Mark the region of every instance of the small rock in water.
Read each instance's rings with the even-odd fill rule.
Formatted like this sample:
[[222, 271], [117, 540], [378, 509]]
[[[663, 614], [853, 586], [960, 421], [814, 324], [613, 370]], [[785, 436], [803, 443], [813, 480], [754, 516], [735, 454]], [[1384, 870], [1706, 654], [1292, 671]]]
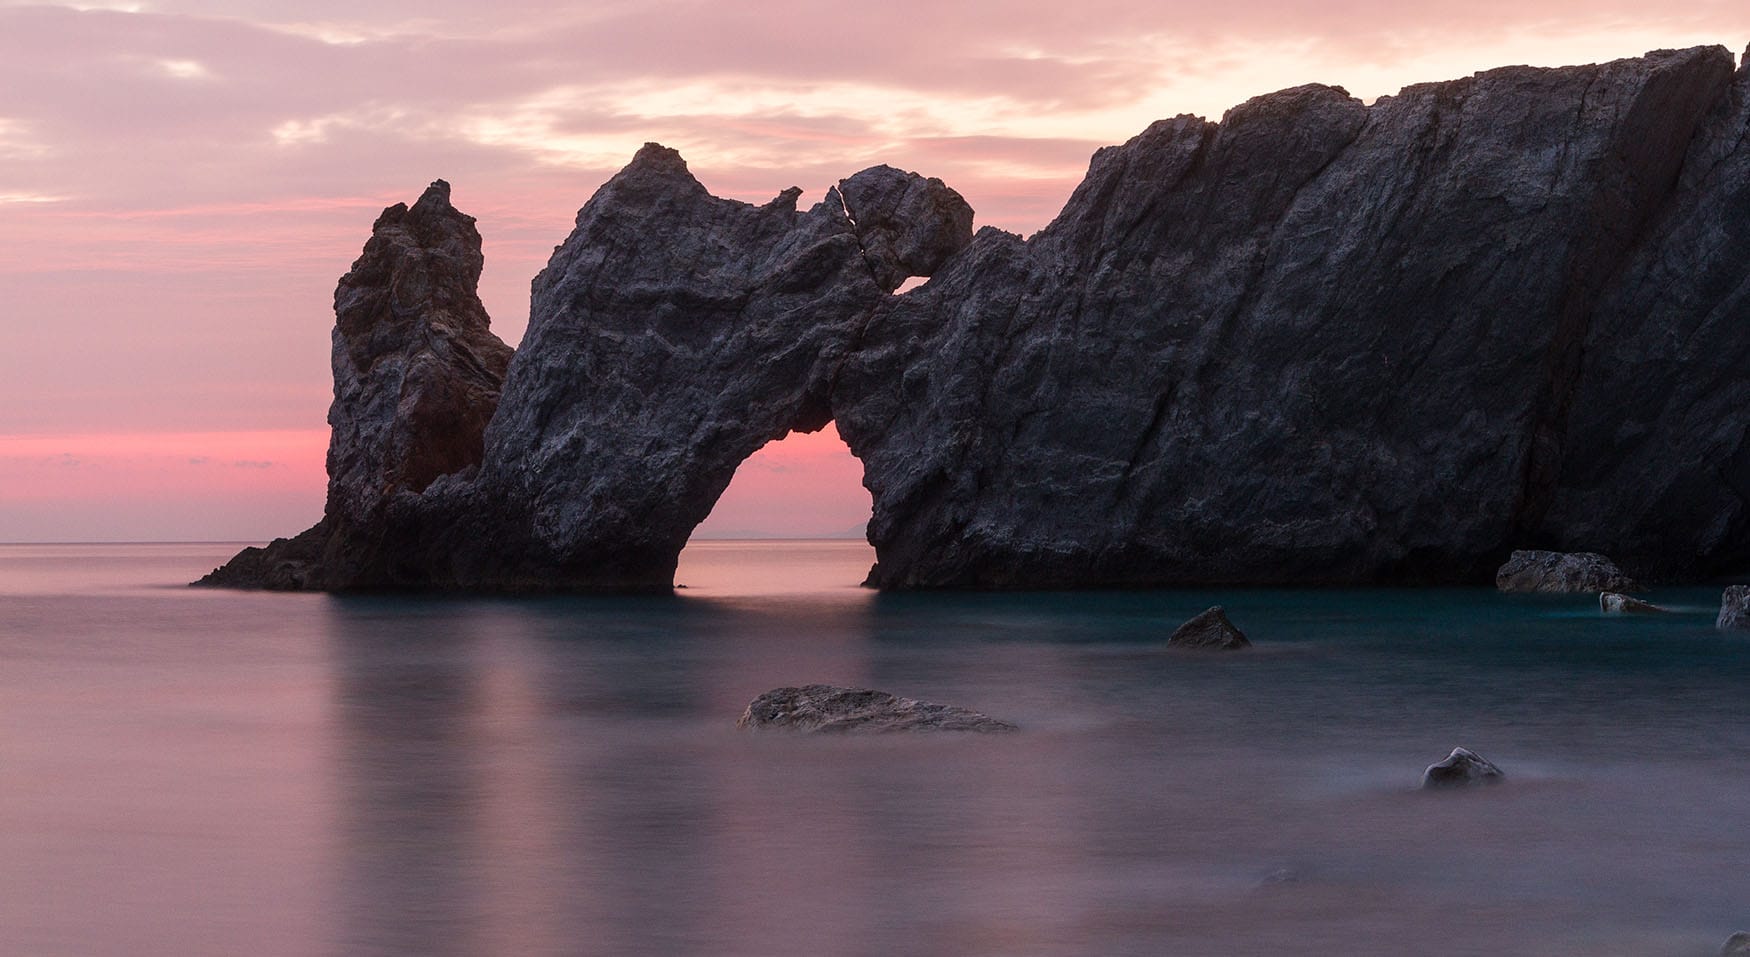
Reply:
[[1668, 612], [1665, 608], [1628, 596], [1611, 592], [1603, 592], [1599, 597], [1601, 612], [1608, 615], [1643, 614], [1662, 614]]
[[861, 732], [942, 731], [1003, 732], [1018, 730], [1014, 725], [968, 709], [902, 698], [880, 691], [815, 684], [802, 687], [786, 687], [770, 690], [752, 701], [737, 722], [737, 728], [752, 730], [781, 729], [808, 732]]
[[1250, 647], [1251, 643], [1228, 619], [1222, 606], [1213, 606], [1179, 626], [1167, 640], [1167, 647], [1199, 649], [1236, 650]]
[[1726, 588], [1723, 594], [1721, 609], [1715, 626], [1720, 629], [1750, 629], [1750, 585], [1734, 585]]
[[1446, 759], [1425, 769], [1422, 785], [1423, 789], [1464, 787], [1474, 785], [1499, 783], [1505, 779], [1504, 773], [1497, 767], [1476, 753], [1464, 747], [1456, 747]]
[[1583, 552], [1568, 553], [1547, 551], [1515, 550], [1497, 572], [1496, 583], [1498, 591], [1545, 593], [1625, 592], [1640, 590], [1610, 559], [1597, 553]]
[[1737, 932], [1730, 936], [1723, 945], [1720, 951], [1720, 957], [1734, 957], [1734, 955], [1750, 955], [1750, 932]]
[[1260, 888], [1270, 887], [1299, 882], [1301, 878], [1300, 872], [1294, 868], [1285, 866], [1273, 869], [1260, 878], [1257, 885]]

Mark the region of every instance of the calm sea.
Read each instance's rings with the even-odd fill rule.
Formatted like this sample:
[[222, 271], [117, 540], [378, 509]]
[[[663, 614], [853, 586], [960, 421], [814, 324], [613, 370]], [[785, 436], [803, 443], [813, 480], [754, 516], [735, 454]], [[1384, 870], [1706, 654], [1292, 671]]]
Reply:
[[[1484, 589], [876, 595], [856, 587], [873, 555], [860, 542], [699, 543], [683, 555], [676, 597], [485, 600], [232, 593], [180, 587], [236, 550], [228, 545], [0, 546], [0, 953], [7, 957], [365, 955], [1266, 955], [1712, 955], [1731, 931], [1750, 928], [1750, 637], [1713, 631], [1717, 589], [1656, 593], [1677, 615], [1607, 620], [1589, 597], [1509, 598]], [[737, 733], [733, 722], [750, 699], [771, 687], [810, 682], [860, 685], [978, 709], [1024, 726], [1016, 736], [831, 738]], [[1179, 621], [1218, 602], [1258, 646], [1230, 657], [1168, 654], [1160, 643]], [[1507, 770], [1504, 787], [1435, 796], [1415, 791], [1422, 768], [1458, 744], [1474, 748]]]

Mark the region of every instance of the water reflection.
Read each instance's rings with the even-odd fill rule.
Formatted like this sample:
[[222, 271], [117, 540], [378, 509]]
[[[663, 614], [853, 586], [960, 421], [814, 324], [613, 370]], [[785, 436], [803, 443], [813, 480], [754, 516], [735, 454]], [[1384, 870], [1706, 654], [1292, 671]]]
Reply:
[[[1741, 690], [1750, 676], [1750, 641], [1712, 631], [1704, 594], [1660, 598], [1705, 611], [1637, 621], [1604, 620], [1573, 601], [1523, 601], [1467, 591], [877, 596], [848, 585], [741, 593], [724, 583], [756, 573], [766, 552], [754, 547], [692, 569], [693, 587], [674, 599], [441, 600], [258, 595], [103, 587], [81, 595], [67, 555], [49, 555], [45, 583], [0, 605], [0, 953], [232, 955], [365, 954], [1108, 954], [1322, 952], [1377, 954], [1707, 953], [1742, 922], [1750, 851], [1750, 731]], [[773, 686], [813, 681], [865, 685], [986, 710], [1027, 729], [1009, 737], [815, 738], [737, 733], [731, 723], [749, 699]], [[1219, 600], [1259, 646], [1225, 659], [1165, 654], [1158, 642], [1177, 621]], [[1443, 799], [1412, 790], [1421, 766], [1462, 742], [1506, 767], [1508, 788]]]
[[474, 655], [479, 639], [466, 615], [435, 614], [380, 600], [333, 599], [329, 612], [340, 740], [338, 758], [342, 811], [341, 874], [335, 889], [340, 916], [335, 953], [456, 955], [482, 953], [487, 942], [474, 937], [483, 903], [478, 868], [493, 850], [485, 846], [481, 809], [500, 783], [485, 779], [482, 759], [492, 743], [484, 728], [491, 705], [483, 700], [483, 672]]

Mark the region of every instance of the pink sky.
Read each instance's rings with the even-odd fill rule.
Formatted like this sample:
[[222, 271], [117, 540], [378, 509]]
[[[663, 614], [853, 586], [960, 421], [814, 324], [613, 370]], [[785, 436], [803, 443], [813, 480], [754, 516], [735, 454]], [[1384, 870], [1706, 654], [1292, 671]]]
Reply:
[[[1740, 0], [1485, 0], [1443, 5], [1361, 0], [1188, 3], [889, 0], [883, 4], [701, 0], [389, 0], [106, 0], [37, 4], [0, 2], [0, 410], [0, 541], [260, 539], [301, 530], [321, 514], [331, 295], [383, 205], [414, 199], [432, 178], [451, 180], [457, 205], [479, 219], [487, 261], [482, 293], [500, 334], [514, 345], [526, 324], [528, 284], [592, 191], [649, 139], [679, 148], [703, 183], [721, 195], [762, 202], [793, 184], [815, 199], [836, 179], [881, 161], [943, 178], [969, 198], [982, 224], [1030, 233], [1058, 211], [1097, 146], [1124, 141], [1156, 118], [1187, 112], [1214, 116], [1250, 96], [1311, 80], [1342, 85], [1364, 99], [1498, 65], [1590, 63], [1662, 47], [1750, 43], [1750, 5]], [[830, 431], [772, 446], [743, 468], [704, 532], [839, 533], [868, 517], [859, 469]]]

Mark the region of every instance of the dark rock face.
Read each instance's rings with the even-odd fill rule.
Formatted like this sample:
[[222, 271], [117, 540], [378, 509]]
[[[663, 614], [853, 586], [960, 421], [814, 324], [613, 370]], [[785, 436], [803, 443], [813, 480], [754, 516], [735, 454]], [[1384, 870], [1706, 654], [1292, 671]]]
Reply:
[[437, 573], [465, 586], [514, 588], [670, 588], [678, 554], [748, 455], [792, 430], [815, 431], [830, 421], [829, 386], [874, 310], [908, 274], [930, 271], [970, 240], [971, 209], [942, 183], [882, 166], [858, 173], [807, 212], [797, 211], [795, 189], [760, 207], [713, 197], [693, 178], [677, 152], [649, 144], [580, 211], [575, 229], [534, 282], [530, 327], [507, 376], [500, 413], [488, 430], [481, 476], [456, 512], [454, 548], [464, 565]]
[[737, 722], [737, 728], [752, 730], [785, 730], [811, 732], [849, 732], [878, 733], [912, 731], [1008, 732], [1016, 730], [1016, 726], [964, 708], [922, 702], [877, 691], [816, 684], [802, 687], [787, 687], [771, 690], [754, 699]]
[[1222, 606], [1214, 606], [1199, 614], [1178, 627], [1168, 639], [1167, 647], [1207, 650], [1236, 650], [1250, 647], [1251, 643], [1241, 631], [1230, 622]]
[[374, 225], [371, 239], [336, 289], [332, 363], [336, 390], [328, 418], [333, 431], [327, 462], [329, 485], [323, 522], [295, 539], [275, 542], [262, 555], [251, 549], [202, 581], [209, 584], [278, 588], [344, 588], [402, 584], [397, 567], [407, 561], [408, 542], [397, 534], [389, 514], [392, 501], [414, 499], [438, 478], [471, 469], [482, 461], [484, 429], [494, 413], [512, 350], [489, 331], [490, 321], [476, 293], [484, 258], [475, 221], [450, 205], [450, 185], [439, 179], [410, 208], [400, 203], [385, 210]]
[[1506, 777], [1499, 768], [1469, 749], [1458, 747], [1453, 750], [1448, 757], [1426, 769], [1422, 782], [1422, 789], [1440, 789], [1502, 783]]
[[1615, 593], [1606, 592], [1599, 595], [1601, 613], [1608, 615], [1654, 615], [1667, 613], [1667, 609], [1629, 596]]
[[[575, 229], [535, 282], [529, 334], [506, 371], [472, 295], [478, 240], [443, 196], [385, 221], [337, 298], [335, 446], [319, 558], [304, 536], [242, 561], [224, 582], [522, 590], [669, 587], [678, 552], [745, 458], [769, 440], [834, 421], [865, 468], [878, 561], [869, 584], [890, 588], [1484, 581], [1514, 548], [1610, 552], [1639, 578], [1693, 577], [1750, 565], [1750, 445], [1738, 414], [1750, 397], [1750, 78], [1723, 48], [1697, 48], [1584, 67], [1503, 69], [1407, 89], [1367, 107], [1336, 87], [1304, 86], [1250, 100], [1216, 123], [1185, 116], [1156, 123], [1126, 145], [1101, 150], [1058, 219], [1029, 240], [988, 228], [969, 238], [971, 209], [943, 183], [880, 166], [855, 175], [806, 212], [790, 190], [760, 208], [710, 196], [673, 151], [649, 145], [580, 211]], [[932, 276], [905, 296], [888, 295], [905, 276]], [[444, 346], [422, 352], [418, 330], [435, 330]], [[1633, 586], [1606, 578], [1583, 589], [1621, 592]]]
[[1750, 585], [1734, 585], [1726, 588], [1722, 596], [1722, 605], [1715, 626], [1720, 629], [1750, 629]]
[[484, 429], [494, 413], [512, 350], [489, 331], [490, 321], [475, 291], [484, 261], [474, 219], [453, 209], [447, 182], [435, 182], [411, 209], [398, 205], [385, 210], [362, 254], [336, 288], [334, 346], [335, 398], [328, 417], [334, 431], [329, 460], [329, 517], [358, 524], [371, 520], [387, 499], [402, 491], [418, 494], [440, 476], [457, 472], [482, 461]]
[[1514, 551], [1497, 572], [1495, 580], [1497, 589], [1503, 592], [1538, 593], [1620, 592], [1641, 590], [1608, 557], [1594, 553], [1567, 553], [1530, 550]]
[[[1538, 538], [1600, 550], [1624, 560], [1631, 573], [1646, 568], [1668, 578], [1705, 575], [1750, 564], [1750, 448], [1742, 412], [1750, 403], [1750, 335], [1750, 141], [1750, 61], [1749, 57], [1724, 96], [1718, 98], [1687, 149], [1676, 189], [1599, 303], [1586, 337], [1558, 480]], [[1649, 142], [1640, 148], [1675, 149], [1677, 143]]]
[[[875, 505], [869, 536], [880, 552], [874, 583], [886, 587], [1029, 587], [1113, 584], [1479, 580], [1513, 545], [1542, 536], [1563, 547], [1585, 543], [1544, 521], [1564, 454], [1581, 350], [1599, 303], [1620, 284], [1619, 271], [1677, 192], [1688, 146], [1731, 92], [1732, 58], [1714, 47], [1588, 67], [1497, 70], [1454, 82], [1411, 87], [1368, 108], [1336, 88], [1308, 86], [1258, 98], [1232, 110], [1219, 125], [1186, 116], [1156, 124], [1126, 145], [1101, 151], [1061, 216], [1030, 241], [988, 230], [929, 282], [878, 314], [833, 392], [840, 432], [864, 462]], [[1750, 275], [1740, 259], [1721, 271]]]
[[1731, 935], [1724, 943], [1719, 951], [1720, 957], [1738, 957], [1738, 955], [1750, 955], [1750, 932], [1738, 932]]

